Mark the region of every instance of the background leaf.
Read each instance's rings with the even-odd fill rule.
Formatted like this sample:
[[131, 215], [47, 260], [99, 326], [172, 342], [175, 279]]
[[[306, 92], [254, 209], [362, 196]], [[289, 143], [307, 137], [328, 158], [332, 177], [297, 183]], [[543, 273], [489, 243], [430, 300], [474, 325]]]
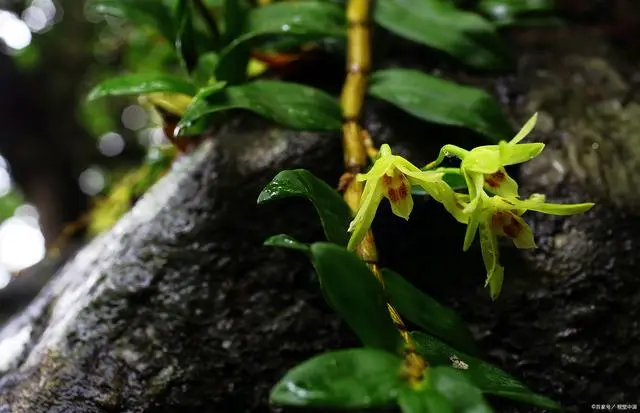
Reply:
[[[489, 17], [495, 24], [506, 25], [519, 24], [521, 21], [526, 22], [531, 14], [538, 15], [545, 13], [553, 13], [556, 6], [554, 0], [481, 0], [477, 6], [479, 11]], [[547, 22], [554, 21], [547, 18]]]
[[195, 94], [196, 90], [195, 86], [179, 77], [163, 74], [134, 74], [111, 78], [106, 80], [94, 87], [88, 96], [89, 101], [105, 96], [136, 95], [157, 92], [169, 92], [180, 93], [191, 96]]
[[398, 274], [388, 269], [383, 269], [382, 273], [385, 281], [385, 290], [391, 302], [399, 312], [403, 316], [429, 333], [443, 340], [456, 348], [466, 352], [475, 354], [477, 350], [472, 335], [464, 321], [451, 309], [443, 306], [435, 300], [415, 287]]
[[271, 391], [270, 402], [285, 405], [316, 407], [365, 408], [387, 406], [392, 404], [400, 387], [404, 385], [400, 375], [402, 359], [392, 354], [383, 351], [371, 349], [350, 349], [327, 353], [314, 357], [290, 370], [285, 376]]
[[339, 245], [346, 246], [349, 239], [347, 230], [351, 217], [350, 209], [338, 192], [306, 170], [300, 169], [296, 170], [287, 170], [279, 172], [274, 178], [263, 190], [258, 198], [258, 205], [269, 201], [291, 197], [303, 197], [312, 202], [320, 217], [325, 234], [328, 240]]
[[175, 39], [177, 28], [175, 24], [170, 10], [162, 1], [156, 0], [91, 0], [87, 3], [88, 9], [98, 13], [125, 19], [136, 25], [152, 27], [160, 32], [169, 42], [173, 43]]
[[199, 98], [191, 108], [187, 110], [178, 126], [187, 127], [200, 118], [221, 111], [233, 109], [245, 109], [259, 114], [285, 127], [295, 129], [329, 131], [338, 131], [341, 127], [341, 111], [337, 100], [320, 90], [299, 84], [277, 81], [260, 80], [237, 86], [231, 86], [218, 93], [209, 96], [205, 99]]
[[237, 35], [221, 53], [220, 63], [216, 73], [217, 78], [223, 80], [229, 80], [229, 75], [237, 72], [237, 68], [233, 69], [232, 67], [242, 54], [246, 52], [247, 42], [262, 36], [270, 35], [303, 36], [305, 40], [318, 39], [324, 37], [343, 37], [346, 32], [346, 23], [344, 11], [341, 7], [329, 3], [316, 1], [305, 1], [303, 2], [286, 2], [272, 3], [265, 6], [252, 9], [249, 13], [242, 32]]
[[433, 367], [428, 372], [429, 376], [428, 381], [432, 387], [441, 395], [445, 397], [454, 407], [456, 413], [492, 413], [493, 411], [490, 406], [486, 403], [480, 390], [476, 387], [459, 371], [449, 367]]
[[491, 24], [479, 15], [457, 9], [452, 2], [437, 0], [394, 0], [392, 1], [378, 1], [374, 9], [374, 18], [376, 22], [385, 28], [401, 36], [445, 52], [473, 67], [488, 69], [503, 68], [507, 66], [508, 60], [505, 56], [505, 49], [499, 36]]
[[493, 97], [484, 91], [473, 87], [464, 86], [410, 69], [390, 69], [372, 73], [369, 91], [371, 95], [389, 102], [417, 117], [432, 122], [469, 128], [489, 138], [493, 142], [509, 139], [514, 132], [503, 113], [499, 102]]
[[382, 349], [392, 352], [396, 352], [400, 344], [400, 337], [396, 328], [388, 313], [381, 284], [377, 280], [365, 263], [354, 254], [342, 247], [327, 243], [316, 243], [311, 246], [314, 266], [319, 276], [323, 292], [330, 305], [334, 308], [358, 336], [365, 346]]
[[412, 332], [411, 335], [415, 342], [419, 353], [433, 366], [449, 366], [453, 364], [451, 357], [454, 356], [466, 364], [469, 368], [458, 370], [484, 393], [490, 394], [515, 400], [539, 406], [548, 409], [555, 410], [560, 409], [559, 405], [549, 398], [534, 393], [522, 383], [498, 368], [488, 363], [476, 358], [455, 350], [436, 338], [420, 332]]

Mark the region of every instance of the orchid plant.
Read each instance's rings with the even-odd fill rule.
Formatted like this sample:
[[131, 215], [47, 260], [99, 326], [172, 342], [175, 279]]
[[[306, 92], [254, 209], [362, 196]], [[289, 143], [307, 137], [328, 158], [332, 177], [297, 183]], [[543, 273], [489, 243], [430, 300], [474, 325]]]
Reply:
[[[528, 161], [542, 152], [543, 143], [521, 143], [536, 124], [535, 114], [512, 139], [513, 127], [503, 114], [500, 103], [487, 92], [413, 69], [396, 68], [375, 70], [370, 41], [370, 28], [442, 51], [468, 66], [485, 70], [509, 68], [509, 60], [496, 28], [517, 22], [515, 18], [535, 10], [507, 1], [478, 1], [474, 13], [442, 0], [327, 1], [161, 0], [90, 0], [93, 11], [157, 29], [178, 58], [173, 68], [162, 73], [133, 73], [105, 80], [89, 93], [91, 100], [107, 96], [137, 95], [162, 118], [164, 130], [174, 147], [163, 159], [171, 159], [189, 151], [227, 118], [228, 111], [251, 111], [285, 128], [343, 134], [345, 170], [339, 191], [305, 170], [284, 170], [277, 174], [258, 196], [259, 204], [290, 197], [305, 197], [316, 207], [327, 241], [305, 243], [283, 233], [269, 238], [264, 244], [302, 252], [313, 264], [326, 303], [337, 312], [363, 344], [359, 347], [320, 354], [287, 371], [268, 396], [272, 404], [309, 407], [362, 409], [398, 406], [405, 413], [488, 413], [492, 410], [483, 395], [506, 397], [548, 409], [559, 409], [557, 402], [537, 394], [504, 371], [481, 360], [469, 328], [458, 315], [388, 268], [381, 268], [371, 228], [381, 201], [387, 199], [395, 216], [410, 220], [418, 188], [445, 208], [458, 223], [468, 225], [462, 248], [467, 251], [479, 232], [490, 295], [495, 301], [501, 292], [504, 269], [499, 262], [498, 237], [509, 237], [519, 249], [536, 247], [532, 231], [521, 216], [528, 210], [559, 215], [582, 213], [593, 206], [589, 203], [569, 205], [547, 204], [542, 194], [521, 198], [517, 184], [504, 167]], [[424, 121], [467, 128], [492, 143], [469, 150], [445, 144], [436, 160], [420, 168], [395, 153], [386, 143], [378, 149], [360, 121], [366, 95], [385, 101]], [[317, 88], [285, 80], [289, 64], [306, 59], [311, 51], [324, 48], [326, 53], [345, 52], [348, 71], [339, 99]], [[118, 188], [111, 200], [127, 204], [163, 174], [165, 162], [157, 162], [130, 177], [139, 190], [128, 191], [129, 184]], [[447, 156], [460, 160], [458, 167], [440, 166]], [[98, 225], [103, 230], [116, 219], [110, 215]], [[499, 18], [497, 11], [509, 11], [509, 19]], [[420, 329], [411, 332], [402, 318]], [[123, 211], [105, 202], [105, 209]], [[452, 175], [462, 186], [451, 185]]]

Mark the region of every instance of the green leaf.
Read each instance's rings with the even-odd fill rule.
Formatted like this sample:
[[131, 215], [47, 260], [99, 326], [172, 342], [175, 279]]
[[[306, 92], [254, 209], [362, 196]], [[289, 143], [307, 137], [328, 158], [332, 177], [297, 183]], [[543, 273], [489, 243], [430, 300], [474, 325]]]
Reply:
[[369, 94], [389, 102], [403, 110], [419, 118], [436, 123], [469, 128], [489, 138], [493, 142], [510, 139], [514, 131], [503, 113], [499, 102], [493, 97], [484, 91], [473, 87], [464, 86], [414, 70], [406, 69], [391, 69], [372, 73]]
[[205, 99], [201, 99], [186, 111], [178, 127], [186, 127], [200, 118], [221, 111], [235, 109], [245, 109], [261, 115], [287, 128], [308, 130], [329, 131], [338, 131], [341, 127], [341, 111], [337, 100], [320, 90], [306, 86], [287, 82], [262, 80], [252, 82], [237, 86], [231, 86], [218, 93], [209, 96]]
[[365, 346], [383, 349], [392, 352], [396, 352], [400, 344], [400, 337], [388, 312], [382, 287], [374, 275], [363, 261], [354, 254], [345, 249], [334, 244], [324, 243], [316, 243], [311, 246], [314, 266], [318, 274], [323, 292], [328, 302], [340, 315], [357, 335]]
[[480, 390], [475, 386], [460, 372], [449, 367], [433, 367], [428, 372], [429, 376], [428, 381], [431, 387], [448, 400], [454, 407], [456, 413], [492, 413], [493, 411], [490, 406], [486, 403]]
[[308, 171], [300, 169], [280, 171], [274, 178], [263, 190], [258, 198], [258, 205], [269, 201], [291, 197], [303, 197], [312, 202], [320, 217], [325, 234], [328, 240], [339, 245], [346, 246], [349, 239], [347, 230], [351, 217], [351, 211], [338, 192]]
[[193, 12], [191, 4], [191, 0], [178, 0], [176, 8], [176, 16], [179, 26], [175, 41], [175, 46], [180, 61], [183, 68], [187, 73], [191, 73], [195, 69], [198, 59], [198, 51], [196, 43], [196, 33], [193, 20]]
[[430, 388], [426, 388], [417, 390], [412, 388], [405, 387], [400, 392], [398, 399], [398, 404], [403, 413], [454, 413], [452, 404], [443, 396], [435, 390]]
[[281, 234], [270, 237], [264, 243], [265, 246], [271, 246], [284, 248], [296, 250], [309, 254], [310, 252], [310, 247], [306, 244], [300, 242], [288, 235], [284, 234]]
[[555, 11], [555, 0], [482, 0], [477, 6], [479, 11], [487, 16], [497, 24], [502, 26], [507, 25], [516, 24], [528, 14], [535, 13], [549, 13]]
[[88, 95], [88, 99], [92, 100], [107, 96], [134, 95], [144, 94], [156, 92], [169, 92], [180, 93], [192, 96], [196, 91], [195, 87], [190, 83], [178, 77], [164, 74], [151, 73], [147, 74], [135, 74], [122, 76], [108, 79], [94, 87]]
[[401, 36], [443, 51], [471, 66], [486, 69], [505, 68], [509, 60], [505, 57], [504, 47], [499, 36], [492, 25], [479, 15], [457, 9], [451, 2], [440, 0], [395, 0], [391, 1], [378, 1], [374, 10], [374, 20], [385, 28]]
[[241, 0], [225, 0], [224, 15], [224, 26], [225, 28], [222, 40], [222, 44], [224, 48], [220, 51], [220, 59], [215, 72], [216, 79], [225, 81], [232, 85], [244, 83], [247, 78], [246, 69], [250, 59], [251, 51], [249, 45], [241, 45], [235, 48], [229, 49], [229, 44], [242, 35], [242, 30], [246, 23], [249, 8]]
[[486, 362], [458, 351], [437, 339], [421, 332], [412, 332], [411, 336], [415, 342], [419, 353], [433, 366], [452, 366], [457, 359], [466, 365], [466, 369], [458, 370], [484, 393], [507, 398], [535, 405], [548, 409], [555, 410], [561, 409], [559, 405], [549, 398], [534, 393], [522, 383], [498, 368]]
[[151, 27], [157, 30], [170, 42], [174, 42], [177, 28], [175, 25], [170, 9], [164, 5], [162, 1], [156, 0], [90, 0], [87, 5], [89, 10], [102, 14], [125, 19], [136, 25], [141, 25]]
[[399, 390], [404, 384], [400, 375], [402, 359], [390, 353], [373, 349], [348, 349], [323, 354], [314, 357], [290, 370], [270, 392], [270, 402], [282, 405], [333, 408], [367, 408], [392, 406]]
[[217, 53], [213, 52], [209, 52], [203, 54], [199, 57], [198, 62], [193, 74], [193, 79], [198, 85], [205, 86], [214, 78], [215, 70], [219, 61], [219, 57]]
[[247, 42], [260, 37], [268, 35], [304, 36], [308, 40], [313, 36], [317, 39], [325, 37], [333, 37], [340, 38], [345, 36], [346, 30], [346, 23], [344, 10], [336, 5], [319, 1], [306, 1], [302, 2], [284, 2], [272, 3], [265, 6], [252, 9], [248, 15], [243, 32], [233, 39], [222, 52], [219, 66], [215, 77], [226, 81], [226, 76], [232, 72], [228, 66], [232, 65]]
[[242, 0], [224, 0], [223, 16], [224, 28], [223, 40], [222, 44], [227, 45], [240, 35], [249, 11], [249, 10]]
[[435, 300], [415, 287], [398, 274], [388, 269], [383, 269], [382, 273], [385, 283], [385, 289], [388, 297], [400, 314], [432, 335], [467, 353], [477, 353], [477, 349], [474, 343], [474, 339], [466, 324], [453, 310], [443, 306]]

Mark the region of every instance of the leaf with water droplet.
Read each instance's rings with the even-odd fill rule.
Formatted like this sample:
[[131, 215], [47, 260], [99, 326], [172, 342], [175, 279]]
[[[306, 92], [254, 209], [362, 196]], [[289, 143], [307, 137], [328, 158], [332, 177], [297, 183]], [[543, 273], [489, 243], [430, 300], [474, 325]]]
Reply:
[[265, 246], [272, 246], [290, 249], [297, 250], [306, 253], [310, 253], [310, 247], [306, 244], [300, 242], [288, 235], [284, 234], [281, 234], [270, 237], [264, 243]]
[[270, 392], [270, 402], [282, 405], [333, 408], [367, 408], [392, 406], [400, 389], [406, 386], [401, 376], [402, 358], [380, 350], [370, 349], [348, 349], [318, 355], [291, 369]]
[[404, 69], [390, 69], [372, 73], [369, 93], [373, 96], [391, 103], [416, 117], [429, 121], [442, 124], [469, 128], [483, 135], [493, 142], [510, 139], [513, 133], [513, 129], [506, 118], [498, 101], [486, 92], [480, 89], [461, 85], [434, 76], [428, 75], [416, 70]]
[[280, 199], [292, 197], [303, 197], [312, 202], [319, 215], [328, 240], [343, 246], [347, 245], [349, 238], [347, 230], [351, 217], [351, 211], [337, 191], [308, 171], [301, 169], [297, 170], [287, 170], [279, 172], [260, 194], [258, 200], [258, 204]]
[[260, 80], [241, 85], [228, 87], [218, 93], [203, 96], [199, 94], [192, 104], [186, 111], [178, 126], [182, 126], [214, 113], [226, 110], [237, 109], [248, 110], [259, 114], [287, 128], [307, 130], [330, 131], [338, 131], [341, 127], [341, 111], [338, 101], [321, 90], [290, 82]]
[[558, 24], [557, 20], [550, 16], [555, 10], [555, 0], [481, 0], [477, 6], [479, 12], [487, 16], [492, 20], [494, 24], [499, 26], [518, 25], [529, 25], [533, 22], [540, 25], [547, 24]]

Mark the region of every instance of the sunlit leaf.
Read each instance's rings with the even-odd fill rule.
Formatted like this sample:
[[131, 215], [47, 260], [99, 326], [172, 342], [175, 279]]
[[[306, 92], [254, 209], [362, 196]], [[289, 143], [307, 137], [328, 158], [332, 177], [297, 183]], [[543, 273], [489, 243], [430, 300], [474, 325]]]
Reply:
[[195, 86], [189, 82], [178, 77], [165, 74], [150, 73], [148, 74], [134, 74], [111, 78], [106, 80], [94, 87], [88, 95], [88, 99], [92, 100], [106, 96], [135, 95], [159, 92], [170, 92], [191, 95], [195, 94], [196, 90]]
[[186, 111], [178, 127], [186, 127], [202, 117], [221, 111], [233, 109], [242, 109], [254, 112], [287, 128], [308, 130], [331, 131], [341, 130], [341, 114], [340, 107], [336, 99], [322, 91], [314, 88], [298, 84], [278, 81], [259, 80], [241, 85], [228, 87], [218, 93], [211, 94], [205, 98], [199, 97], [195, 100], [191, 108]]
[[306, 170], [299, 169], [297, 170], [287, 170], [279, 172], [260, 194], [257, 202], [261, 204], [270, 201], [292, 197], [303, 197], [312, 202], [320, 217], [327, 239], [332, 242], [343, 246], [347, 245], [349, 238], [347, 230], [351, 217], [351, 211], [338, 192]]
[[402, 359], [390, 353], [373, 349], [348, 349], [323, 354], [314, 357], [290, 370], [270, 392], [270, 401], [277, 404], [293, 406], [336, 408], [356, 408], [387, 407], [393, 404], [399, 390], [404, 384], [400, 376]]
[[507, 140], [513, 135], [513, 130], [502, 111], [501, 106], [496, 99], [484, 91], [476, 88], [460, 85], [434, 76], [428, 75], [416, 70], [404, 69], [390, 69], [372, 73], [369, 94], [393, 104], [416, 117], [432, 122], [469, 128], [485, 136], [495, 143], [501, 140]]
[[477, 14], [457, 9], [452, 2], [440, 0], [391, 0], [375, 2], [374, 15], [375, 21], [387, 29], [401, 36], [443, 51], [471, 66], [485, 69], [504, 68], [508, 63], [501, 40], [491, 23]]
[[401, 315], [427, 332], [439, 338], [457, 348], [468, 353], [476, 353], [477, 349], [474, 343], [474, 339], [464, 321], [451, 309], [443, 306], [431, 297], [419, 290], [398, 274], [388, 269], [383, 269], [382, 273], [384, 278], [387, 295], [392, 303]]
[[484, 393], [507, 398], [535, 405], [548, 409], [555, 410], [560, 409], [559, 405], [547, 397], [534, 393], [522, 383], [505, 372], [494, 366], [477, 358], [468, 355], [456, 350], [432, 336], [419, 332], [412, 332], [411, 335], [416, 344], [418, 352], [433, 366], [456, 366], [461, 367], [459, 371]]
[[318, 274], [324, 295], [328, 302], [340, 315], [357, 335], [365, 346], [382, 349], [393, 352], [397, 351], [401, 339], [395, 326], [388, 313], [382, 287], [365, 263], [353, 253], [335, 244], [323, 243], [316, 243], [311, 246], [314, 266]]

